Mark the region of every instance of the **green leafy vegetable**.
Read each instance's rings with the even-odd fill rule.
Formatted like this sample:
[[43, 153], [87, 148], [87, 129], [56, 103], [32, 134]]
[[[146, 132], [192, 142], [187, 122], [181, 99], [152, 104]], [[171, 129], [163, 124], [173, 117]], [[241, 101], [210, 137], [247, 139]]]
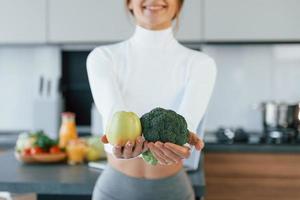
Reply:
[[36, 140], [35, 145], [42, 148], [43, 149], [47, 151], [49, 150], [49, 148], [55, 145], [57, 145], [57, 141], [55, 140], [53, 140], [46, 135], [43, 131], [37, 131], [39, 132], [33, 133], [34, 138], [35, 136], [36, 138]]

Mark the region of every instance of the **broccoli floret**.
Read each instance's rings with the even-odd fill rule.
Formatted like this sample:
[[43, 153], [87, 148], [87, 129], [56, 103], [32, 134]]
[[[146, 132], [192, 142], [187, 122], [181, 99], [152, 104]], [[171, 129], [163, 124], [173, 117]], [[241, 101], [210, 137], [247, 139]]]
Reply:
[[[158, 141], [176, 143], [174, 144], [182, 145], [188, 142], [189, 132], [187, 128], [187, 123], [183, 116], [179, 115], [174, 111], [165, 109], [158, 107], [143, 115], [141, 118], [142, 131], [144, 136], [147, 141], [154, 142]], [[150, 151], [147, 151], [142, 154], [142, 158], [148, 163], [154, 165], [159, 161], [155, 158]]]
[[154, 156], [151, 151], [147, 150], [149, 151], [147, 151], [143, 153], [142, 152], [142, 156], [143, 160], [152, 165], [156, 165], [158, 162], [158, 161]]

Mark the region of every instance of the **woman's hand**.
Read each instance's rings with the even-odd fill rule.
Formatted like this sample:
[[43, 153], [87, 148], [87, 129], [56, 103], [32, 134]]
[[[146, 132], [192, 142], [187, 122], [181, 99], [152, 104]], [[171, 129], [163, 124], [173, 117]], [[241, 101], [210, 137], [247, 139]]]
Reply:
[[[163, 143], [158, 141], [158, 142], [153, 143], [153, 142], [148, 143], [148, 147], [150, 150], [154, 155], [156, 157], [160, 164], [166, 165], [175, 164], [183, 161], [181, 160], [190, 157], [190, 148], [186, 146], [182, 146], [167, 142], [168, 143]], [[190, 131], [188, 143], [191, 145], [195, 146], [196, 150], [201, 150], [204, 146], [203, 140], [199, 138], [195, 133], [191, 132]]]
[[[136, 140], [135, 142], [128, 141], [124, 147], [117, 145], [113, 147], [113, 154], [116, 158], [123, 159], [121, 158], [128, 159], [133, 158], [138, 156], [138, 155], [142, 153], [148, 149], [147, 144], [147, 143], [143, 137], [141, 136], [139, 136]], [[101, 141], [104, 143], [108, 143], [108, 141], [106, 135], [104, 135], [101, 137]]]
[[200, 151], [201, 150], [203, 149], [205, 145], [204, 144], [203, 140], [202, 139], [198, 137], [198, 135], [192, 132], [189, 132], [189, 137], [188, 142], [190, 145], [195, 146], [196, 150]]

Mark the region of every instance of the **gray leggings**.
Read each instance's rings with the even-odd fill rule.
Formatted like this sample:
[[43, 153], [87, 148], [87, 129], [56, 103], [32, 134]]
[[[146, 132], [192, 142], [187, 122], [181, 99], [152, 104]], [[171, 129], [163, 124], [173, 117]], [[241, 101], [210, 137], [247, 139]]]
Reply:
[[191, 183], [184, 169], [182, 169], [176, 174], [165, 178], [159, 179], [149, 179], [137, 178], [128, 176], [108, 165], [106, 169], [102, 173], [99, 177], [94, 188], [93, 195], [93, 200], [195, 200], [195, 195]]

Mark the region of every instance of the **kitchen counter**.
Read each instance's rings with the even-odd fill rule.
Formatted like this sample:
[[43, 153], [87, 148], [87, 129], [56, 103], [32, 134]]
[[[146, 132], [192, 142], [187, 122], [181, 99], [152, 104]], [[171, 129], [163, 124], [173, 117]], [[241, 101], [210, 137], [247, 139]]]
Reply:
[[255, 134], [254, 132], [250, 135], [248, 143], [239, 142], [229, 143], [223, 143], [218, 140], [215, 134], [215, 132], [206, 132], [205, 135], [204, 139], [205, 141], [205, 145], [204, 152], [208, 152], [231, 153], [300, 153], [300, 138], [293, 144], [273, 144], [261, 143], [260, 140], [262, 133], [256, 132]]
[[204, 152], [218, 152], [245, 153], [300, 153], [300, 144], [252, 144], [238, 143], [230, 144], [214, 143], [206, 142], [205, 145]]
[[[0, 154], [0, 163], [1, 168], [0, 173], [0, 191], [7, 191], [15, 193], [37, 193], [38, 199], [90, 199], [92, 194], [93, 188], [98, 177], [101, 173], [102, 170], [98, 170], [90, 168], [86, 165], [82, 165], [70, 166], [66, 164], [56, 164], [40, 165], [42, 164], [29, 165], [21, 164], [14, 158], [13, 151], [9, 151], [4, 153]], [[203, 197], [205, 189], [205, 181], [203, 169], [203, 162], [201, 161], [197, 170], [192, 172], [188, 172], [188, 175], [193, 185], [197, 197]]]
[[16, 143], [19, 133], [20, 132], [11, 132], [5, 131], [7, 132], [0, 132], [0, 151], [11, 149], [13, 149]]

